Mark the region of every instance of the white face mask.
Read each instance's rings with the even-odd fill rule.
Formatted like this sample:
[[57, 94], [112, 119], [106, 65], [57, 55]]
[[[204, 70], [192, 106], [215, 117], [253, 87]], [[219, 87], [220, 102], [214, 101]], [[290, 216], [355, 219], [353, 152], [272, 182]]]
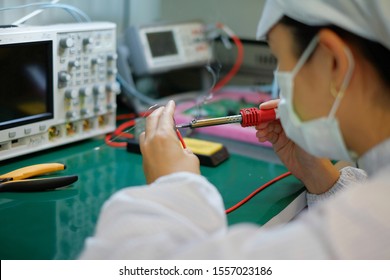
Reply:
[[335, 101], [328, 116], [304, 122], [301, 121], [294, 110], [293, 103], [293, 98], [294, 78], [301, 68], [306, 62], [308, 58], [315, 49], [318, 43], [318, 37], [316, 36], [312, 40], [291, 72], [275, 72], [275, 76], [279, 86], [281, 99], [278, 107], [278, 111], [282, 125], [288, 138], [289, 138], [307, 152], [318, 157], [324, 157], [335, 160], [345, 160], [349, 161], [356, 160], [356, 155], [352, 152], [348, 151], [344, 142], [338, 122], [335, 115], [345, 91], [348, 86], [354, 67], [354, 61], [349, 49], [345, 49], [349, 62], [349, 68], [342, 84], [340, 90], [337, 94]]

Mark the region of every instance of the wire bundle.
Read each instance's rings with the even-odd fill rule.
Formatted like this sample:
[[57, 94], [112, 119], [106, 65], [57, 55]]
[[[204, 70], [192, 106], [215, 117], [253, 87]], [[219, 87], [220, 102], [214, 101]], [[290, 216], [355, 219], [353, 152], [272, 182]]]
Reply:
[[25, 23], [28, 20], [42, 12], [43, 10], [48, 9], [54, 8], [61, 9], [67, 12], [78, 22], [90, 22], [91, 20], [88, 15], [81, 10], [71, 5], [65, 4], [58, 4], [59, 0], [54, 0], [51, 2], [39, 2], [22, 5], [2, 8], [1, 7], [0, 12], [3, 11], [28, 8], [34, 7], [39, 9], [18, 20], [12, 23], [13, 25], [17, 25]]
[[127, 143], [127, 141], [116, 141], [119, 139], [132, 139], [134, 138], [134, 134], [130, 133], [130, 130], [135, 127], [136, 121], [135, 122], [136, 115], [134, 114], [125, 114], [117, 116], [117, 121], [127, 120], [116, 128], [114, 132], [106, 135], [105, 140], [105, 142], [108, 146], [117, 148], [121, 148], [126, 147]]

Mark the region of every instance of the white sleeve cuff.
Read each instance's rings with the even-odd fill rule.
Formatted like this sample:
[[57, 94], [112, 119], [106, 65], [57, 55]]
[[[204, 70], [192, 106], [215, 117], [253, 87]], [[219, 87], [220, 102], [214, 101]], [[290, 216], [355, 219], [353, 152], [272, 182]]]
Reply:
[[366, 180], [367, 176], [366, 172], [364, 170], [352, 167], [346, 167], [340, 170], [340, 176], [337, 182], [333, 186], [333, 187], [326, 192], [322, 194], [315, 194], [307, 193], [307, 202], [309, 208], [319, 202], [327, 200], [347, 188], [353, 183], [358, 182], [362, 182]]

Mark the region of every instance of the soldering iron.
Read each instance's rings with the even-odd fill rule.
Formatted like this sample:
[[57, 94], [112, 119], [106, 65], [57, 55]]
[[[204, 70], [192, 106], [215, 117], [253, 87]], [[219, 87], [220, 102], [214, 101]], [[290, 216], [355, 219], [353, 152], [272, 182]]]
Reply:
[[242, 127], [256, 126], [262, 123], [272, 121], [278, 118], [276, 109], [267, 109], [249, 108], [245, 108], [240, 110], [240, 114], [223, 117], [204, 119], [193, 119], [190, 123], [186, 124], [177, 125], [176, 128], [197, 128], [211, 126], [227, 124], [234, 123], [240, 123]]

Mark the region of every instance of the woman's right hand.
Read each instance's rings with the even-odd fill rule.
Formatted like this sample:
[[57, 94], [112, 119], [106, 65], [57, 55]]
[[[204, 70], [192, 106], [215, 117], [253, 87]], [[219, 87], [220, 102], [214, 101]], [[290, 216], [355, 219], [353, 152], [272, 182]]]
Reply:
[[[339, 172], [328, 159], [320, 158], [315, 157], [305, 151], [288, 138], [285, 133], [279, 120], [274, 121], [261, 124], [255, 127], [257, 131], [256, 135], [260, 142], [264, 142], [268, 141], [273, 145], [273, 149], [284, 164], [292, 173], [292, 174], [303, 182], [310, 193], [320, 194], [329, 190], [339, 178]], [[271, 100], [260, 105], [260, 109], [270, 109], [277, 108], [280, 100]]]

